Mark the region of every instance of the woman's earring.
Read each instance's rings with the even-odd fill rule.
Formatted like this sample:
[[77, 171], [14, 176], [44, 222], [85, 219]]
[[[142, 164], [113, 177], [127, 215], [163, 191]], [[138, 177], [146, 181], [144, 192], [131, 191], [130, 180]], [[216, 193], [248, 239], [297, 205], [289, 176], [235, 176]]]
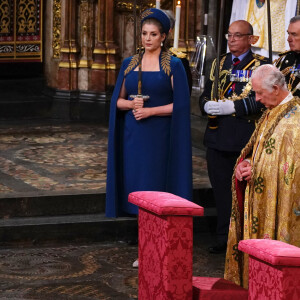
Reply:
[[161, 42], [161, 47], [163, 47], [163, 42]]

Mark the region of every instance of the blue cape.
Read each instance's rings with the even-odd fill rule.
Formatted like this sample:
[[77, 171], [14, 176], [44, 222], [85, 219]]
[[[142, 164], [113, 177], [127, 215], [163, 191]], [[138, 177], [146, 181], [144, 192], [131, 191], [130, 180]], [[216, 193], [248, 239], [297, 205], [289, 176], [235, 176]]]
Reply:
[[[190, 118], [190, 100], [188, 83], [184, 68], [179, 58], [171, 56], [170, 63], [171, 71], [169, 77], [173, 76], [173, 111], [171, 119], [171, 125], [169, 153], [169, 161], [167, 165], [167, 182], [165, 192], [169, 192], [190, 200], [192, 199], [192, 158], [191, 141]], [[106, 217], [118, 217], [126, 214], [121, 210], [119, 200], [120, 187], [123, 159], [121, 152], [122, 147], [121, 142], [124, 123], [124, 112], [118, 110], [116, 105], [125, 75], [124, 73], [127, 69], [132, 59], [131, 57], [124, 60], [122, 64], [111, 100], [109, 126], [108, 149], [107, 172], [106, 201]], [[155, 174], [151, 174], [151, 177], [155, 178]]]

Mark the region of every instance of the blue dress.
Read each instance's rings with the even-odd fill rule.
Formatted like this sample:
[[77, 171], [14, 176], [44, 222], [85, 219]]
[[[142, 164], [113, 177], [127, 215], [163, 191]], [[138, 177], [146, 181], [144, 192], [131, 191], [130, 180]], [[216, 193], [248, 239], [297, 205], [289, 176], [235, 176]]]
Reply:
[[[131, 111], [119, 111], [116, 107], [116, 103], [123, 80], [125, 78], [125, 87], [128, 95], [137, 94], [138, 71], [134, 71], [135, 67], [133, 63], [135, 57], [124, 60], [111, 102], [109, 134], [107, 184], [106, 207], [106, 216], [115, 217], [128, 214], [138, 214], [138, 207], [128, 202], [128, 194], [134, 191], [165, 191], [173, 193], [191, 200], [192, 186], [191, 149], [189, 113], [189, 90], [184, 69], [179, 59], [164, 54], [160, 59], [160, 71], [154, 72], [142, 72], [142, 94], [151, 97], [144, 103], [144, 107], [155, 107], [173, 103], [173, 111], [172, 116], [154, 116], [137, 121]], [[179, 69], [177, 73], [172, 69], [172, 62], [175, 58], [173, 69]], [[173, 74], [174, 90], [172, 87], [171, 78]], [[176, 88], [175, 83], [179, 84]]]

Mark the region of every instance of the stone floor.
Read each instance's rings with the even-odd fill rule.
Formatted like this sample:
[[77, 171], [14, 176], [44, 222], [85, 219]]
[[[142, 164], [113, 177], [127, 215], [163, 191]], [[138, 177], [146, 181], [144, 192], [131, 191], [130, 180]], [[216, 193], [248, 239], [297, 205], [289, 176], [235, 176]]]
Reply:
[[[110, 299], [117, 300], [137, 299], [138, 287], [138, 271], [131, 266], [137, 255], [137, 247], [120, 242], [115, 243], [108, 243], [77, 245], [52, 245], [36, 247], [27, 247], [23, 246], [0, 249], [0, 299], [21, 299], [58, 300], [64, 299], [79, 300], [106, 300]], [[194, 243], [194, 255], [193, 276], [222, 277], [224, 269], [224, 255], [208, 254], [206, 250], [211, 240], [210, 236], [198, 236]]]
[[[105, 193], [106, 166], [107, 152], [107, 128], [94, 124], [81, 124], [69, 123], [65, 124], [53, 123], [35, 124], [31, 122], [27, 124], [0, 124], [0, 197], [9, 197], [65, 194], [84, 193]], [[207, 176], [206, 162], [203, 149], [193, 148], [193, 180], [194, 188], [203, 188], [211, 186]]]
[[[31, 122], [27, 124], [23, 123], [0, 123], [0, 198], [27, 197], [41, 195], [81, 194], [85, 193], [98, 194], [105, 193], [107, 134], [107, 128], [94, 124]], [[130, 246], [124, 242], [106, 243], [69, 244], [61, 242], [53, 244], [33, 245], [20, 244], [2, 245], [0, 240], [0, 299], [30, 299], [51, 300], [70, 299], [74, 300], [103, 299], [112, 299], [116, 300], [137, 299], [138, 270], [132, 268], [132, 262], [137, 258], [137, 246]], [[216, 255], [208, 254], [206, 250], [212, 241], [212, 237], [208, 234], [201, 233], [194, 237], [194, 276], [211, 276], [222, 277], [224, 268], [224, 255]], [[193, 148], [193, 183], [195, 189], [210, 188], [207, 174], [206, 163], [203, 150]]]

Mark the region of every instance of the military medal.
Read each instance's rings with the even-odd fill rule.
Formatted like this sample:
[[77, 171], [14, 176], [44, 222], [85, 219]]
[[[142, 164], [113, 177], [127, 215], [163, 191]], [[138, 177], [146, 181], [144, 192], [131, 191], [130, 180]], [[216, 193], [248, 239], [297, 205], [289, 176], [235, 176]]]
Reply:
[[296, 68], [294, 66], [294, 70], [292, 71], [294, 71], [294, 75], [297, 77], [300, 77], [300, 64], [298, 64]]

